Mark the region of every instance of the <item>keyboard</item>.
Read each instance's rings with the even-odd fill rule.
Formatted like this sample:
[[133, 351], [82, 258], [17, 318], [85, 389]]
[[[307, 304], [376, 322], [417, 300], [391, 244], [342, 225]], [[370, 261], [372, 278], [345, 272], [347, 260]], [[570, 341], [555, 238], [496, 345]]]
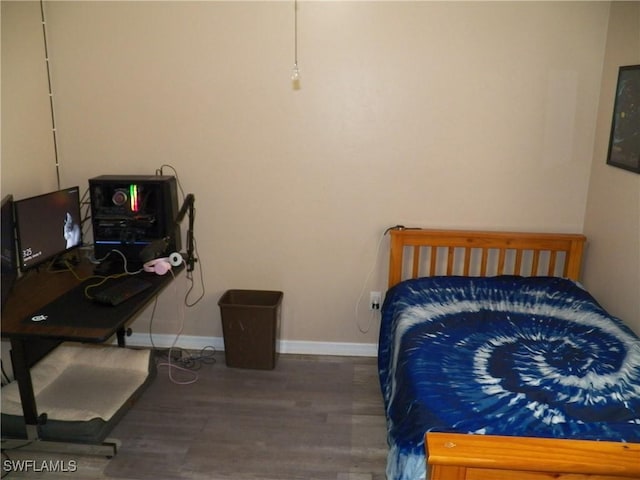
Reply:
[[129, 277], [95, 294], [93, 298], [95, 302], [107, 305], [116, 306], [151, 287], [152, 283], [142, 279], [134, 277]]

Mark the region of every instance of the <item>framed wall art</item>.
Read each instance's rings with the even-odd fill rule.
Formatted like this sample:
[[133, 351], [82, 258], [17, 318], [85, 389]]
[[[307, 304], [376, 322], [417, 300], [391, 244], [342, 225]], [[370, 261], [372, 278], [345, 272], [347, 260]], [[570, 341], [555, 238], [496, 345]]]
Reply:
[[619, 67], [618, 81], [615, 95], [613, 116], [607, 160], [607, 164], [633, 172], [640, 173], [640, 65]]

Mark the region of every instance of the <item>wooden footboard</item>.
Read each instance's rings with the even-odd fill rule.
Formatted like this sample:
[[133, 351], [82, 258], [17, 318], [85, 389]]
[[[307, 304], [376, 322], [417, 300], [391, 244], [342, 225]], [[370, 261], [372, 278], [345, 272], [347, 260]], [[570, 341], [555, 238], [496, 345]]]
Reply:
[[429, 480], [603, 480], [640, 479], [640, 444], [554, 439], [439, 433], [428, 433], [425, 439], [429, 468]]

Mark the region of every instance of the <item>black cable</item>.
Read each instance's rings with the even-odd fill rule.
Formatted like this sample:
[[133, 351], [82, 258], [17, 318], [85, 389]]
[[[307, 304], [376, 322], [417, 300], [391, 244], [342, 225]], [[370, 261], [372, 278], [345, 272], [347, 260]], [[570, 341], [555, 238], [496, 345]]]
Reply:
[[[190, 282], [190, 285], [185, 296], [184, 302], [187, 307], [192, 307], [199, 303], [204, 297], [206, 292], [204, 282], [204, 273], [200, 262], [196, 262], [199, 255], [197, 247], [197, 242], [195, 236], [193, 236], [196, 263], [198, 263], [199, 269], [200, 282], [202, 286], [202, 293], [193, 301], [189, 301], [189, 297], [195, 286], [195, 282], [193, 278], [192, 272], [187, 271], [186, 274], [187, 278]], [[170, 164], [163, 164], [156, 170], [156, 174], [161, 176], [164, 175], [164, 169], [167, 168], [171, 170], [176, 179], [176, 183], [179, 188], [183, 203], [186, 197], [176, 168]], [[195, 214], [195, 206], [194, 208], [194, 216]]]
[[[189, 297], [195, 285], [193, 277], [193, 272], [187, 272], [187, 278], [190, 282], [190, 286], [185, 296], [185, 305], [188, 307], [193, 307], [203, 299], [205, 295], [205, 284], [203, 271], [202, 266], [200, 262], [196, 262], [198, 269], [200, 277], [200, 282], [202, 286], [202, 290], [200, 295], [193, 302], [189, 302]], [[193, 240], [195, 250], [195, 254], [196, 258], [199, 256], [196, 239], [194, 235]]]
[[[215, 356], [218, 351], [212, 346], [205, 346], [200, 350], [198, 354], [194, 354], [190, 351], [180, 347], [164, 348], [155, 350], [156, 355], [157, 355], [164, 359], [170, 360], [172, 364], [176, 365], [182, 368], [194, 371], [200, 370], [205, 365], [213, 365], [217, 363]], [[172, 355], [169, 359], [169, 351], [171, 351]]]
[[182, 198], [182, 201], [184, 201], [185, 197], [184, 191], [181, 184], [176, 168], [169, 164], [164, 164], [160, 166], [160, 167], [156, 172], [160, 175], [164, 175], [163, 170], [165, 167], [171, 169], [176, 179], [177, 184]]
[[84, 192], [80, 200], [81, 207], [84, 206], [85, 210], [80, 221], [81, 226], [85, 227], [84, 226], [91, 218], [90, 210], [91, 206], [89, 188], [87, 188]]
[[421, 228], [419, 227], [406, 227], [403, 225], [399, 224], [394, 226], [389, 227], [385, 230], [383, 235], [386, 235], [389, 231], [393, 230], [397, 230], [401, 231], [406, 230], [421, 230]]
[[4, 451], [12, 451], [19, 450], [26, 447], [31, 445], [38, 440], [25, 440], [25, 443], [22, 444], [14, 447], [9, 448], [5, 447], [2, 447], [2, 453], [6, 455]]
[[[155, 354], [163, 360], [169, 361], [174, 365], [193, 371], [198, 371], [205, 365], [213, 365], [217, 363], [215, 356], [217, 352], [213, 346], [206, 346], [201, 349], [198, 354], [194, 354], [190, 351], [179, 347], [156, 349]], [[168, 356], [171, 350], [171, 358]]]

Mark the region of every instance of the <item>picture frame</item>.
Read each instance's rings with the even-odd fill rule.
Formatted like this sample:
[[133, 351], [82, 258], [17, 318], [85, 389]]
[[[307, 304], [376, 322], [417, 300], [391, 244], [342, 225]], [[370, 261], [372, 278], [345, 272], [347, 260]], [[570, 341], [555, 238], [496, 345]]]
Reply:
[[616, 89], [610, 138], [607, 160], [607, 164], [640, 174], [640, 65], [619, 66], [618, 79]]

